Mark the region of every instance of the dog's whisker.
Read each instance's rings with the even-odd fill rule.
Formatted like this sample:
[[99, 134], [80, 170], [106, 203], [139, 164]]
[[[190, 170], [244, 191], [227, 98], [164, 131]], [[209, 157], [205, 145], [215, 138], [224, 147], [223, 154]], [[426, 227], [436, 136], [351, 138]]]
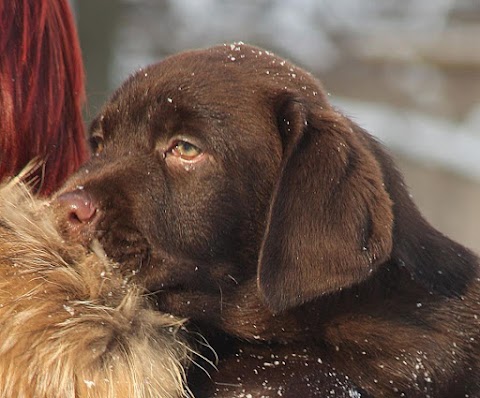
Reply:
[[239, 285], [239, 283], [232, 275], [228, 274], [227, 277], [228, 277], [235, 282], [236, 285]]

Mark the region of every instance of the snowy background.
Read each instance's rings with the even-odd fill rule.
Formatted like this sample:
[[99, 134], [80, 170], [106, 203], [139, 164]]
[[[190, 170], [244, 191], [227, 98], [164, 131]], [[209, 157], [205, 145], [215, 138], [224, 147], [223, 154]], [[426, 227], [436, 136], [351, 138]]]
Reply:
[[480, 252], [480, 1], [474, 0], [142, 0], [72, 0], [77, 18], [87, 72], [88, 107], [87, 120], [95, 114], [99, 106], [122, 80], [138, 68], [181, 50], [234, 41], [242, 41], [265, 47], [307, 68], [322, 80], [334, 103], [357, 122], [379, 138], [394, 152], [419, 206], [430, 221], [444, 232]]

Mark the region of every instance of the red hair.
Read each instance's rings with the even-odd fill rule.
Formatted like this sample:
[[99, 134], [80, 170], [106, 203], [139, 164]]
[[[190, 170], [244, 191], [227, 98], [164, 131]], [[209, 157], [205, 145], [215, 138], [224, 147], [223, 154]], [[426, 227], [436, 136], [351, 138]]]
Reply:
[[84, 78], [80, 47], [73, 17], [67, 0], [0, 0], [0, 179], [15, 175], [32, 159], [38, 157], [43, 159], [42, 182], [38, 187], [41, 194], [47, 195], [59, 187], [69, 174], [76, 170], [85, 159], [87, 154], [81, 108], [84, 98]]

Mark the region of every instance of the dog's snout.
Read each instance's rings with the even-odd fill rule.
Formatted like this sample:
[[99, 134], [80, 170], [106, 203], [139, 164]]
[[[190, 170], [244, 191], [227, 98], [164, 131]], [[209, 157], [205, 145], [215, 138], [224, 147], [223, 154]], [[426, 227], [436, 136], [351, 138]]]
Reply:
[[82, 228], [84, 225], [91, 224], [98, 216], [98, 209], [92, 197], [86, 192], [82, 190], [74, 190], [76, 191], [67, 192], [60, 195], [56, 198], [56, 203], [62, 210], [62, 217], [69, 228], [74, 229]]

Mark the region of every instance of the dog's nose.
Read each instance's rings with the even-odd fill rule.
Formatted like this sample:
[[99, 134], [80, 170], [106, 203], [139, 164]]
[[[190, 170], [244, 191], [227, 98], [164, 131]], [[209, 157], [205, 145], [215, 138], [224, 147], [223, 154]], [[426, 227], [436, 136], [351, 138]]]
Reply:
[[61, 194], [56, 199], [56, 204], [60, 206], [64, 214], [63, 216], [69, 227], [74, 229], [81, 228], [85, 225], [93, 222], [97, 218], [98, 214], [97, 207], [89, 194], [82, 190], [77, 189], [73, 191]]

